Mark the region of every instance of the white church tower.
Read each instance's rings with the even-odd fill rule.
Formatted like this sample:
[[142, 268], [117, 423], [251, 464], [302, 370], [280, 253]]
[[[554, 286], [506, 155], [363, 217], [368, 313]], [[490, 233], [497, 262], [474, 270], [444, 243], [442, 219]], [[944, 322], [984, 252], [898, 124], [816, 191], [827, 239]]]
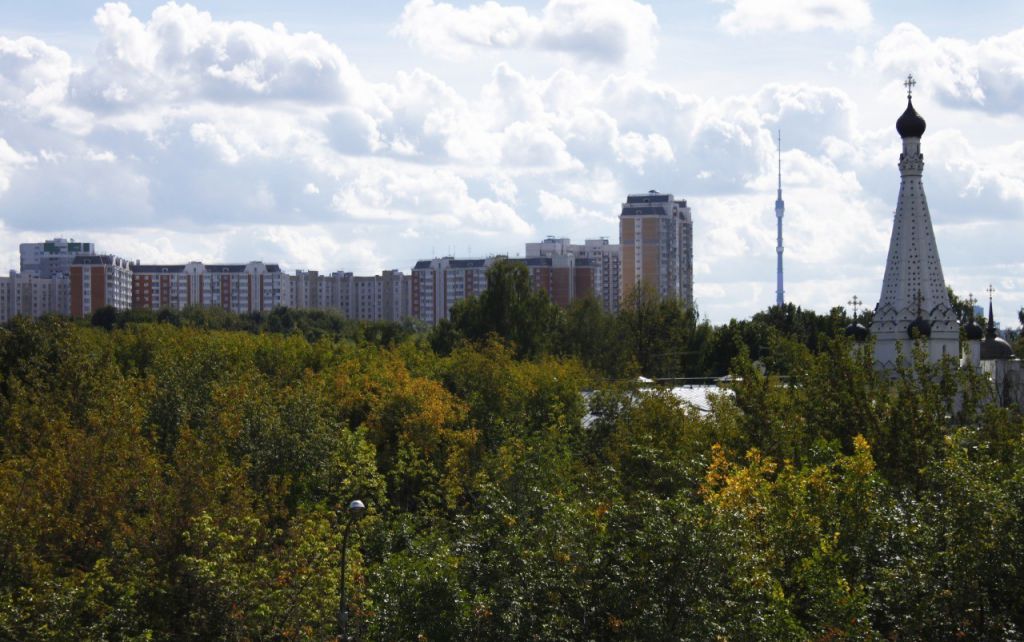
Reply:
[[946, 355], [959, 358], [959, 325], [949, 301], [922, 181], [923, 157], [919, 147], [927, 124], [912, 106], [911, 96], [915, 81], [909, 75], [906, 82], [908, 102], [907, 108], [897, 121], [896, 128], [902, 139], [902, 151], [899, 162], [901, 182], [880, 299], [876, 307], [869, 332], [875, 337], [875, 365], [881, 369], [893, 369], [897, 359], [897, 346], [901, 346], [903, 355], [909, 359], [916, 336], [925, 340], [930, 360], [936, 361]]

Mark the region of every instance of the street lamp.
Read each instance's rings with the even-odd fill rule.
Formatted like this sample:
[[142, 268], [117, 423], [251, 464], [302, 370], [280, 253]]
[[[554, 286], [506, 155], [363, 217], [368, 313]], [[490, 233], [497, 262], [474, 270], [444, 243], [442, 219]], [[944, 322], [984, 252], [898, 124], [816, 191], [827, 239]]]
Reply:
[[348, 642], [347, 634], [348, 612], [346, 598], [346, 556], [351, 525], [365, 514], [366, 506], [361, 500], [355, 499], [350, 502], [347, 508], [347, 519], [342, 541], [341, 556], [340, 599], [338, 619], [342, 642]]

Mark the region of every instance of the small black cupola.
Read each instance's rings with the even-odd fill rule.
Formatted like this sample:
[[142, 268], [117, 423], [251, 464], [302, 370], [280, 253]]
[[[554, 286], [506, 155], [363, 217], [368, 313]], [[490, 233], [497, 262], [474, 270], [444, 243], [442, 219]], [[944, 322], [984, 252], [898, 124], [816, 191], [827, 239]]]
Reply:
[[907, 88], [907, 92], [908, 104], [906, 109], [897, 121], [896, 128], [901, 138], [920, 138], [926, 130], [926, 122], [916, 111], [913, 106], [911, 98], [912, 90], [916, 83], [911, 74], [907, 78], [904, 84]]
[[848, 325], [845, 329], [845, 335], [852, 338], [857, 342], [862, 342], [866, 340], [869, 334], [869, 332], [867, 328], [861, 324], [855, 322]]
[[914, 339], [919, 336], [923, 338], [929, 338], [931, 333], [931, 326], [930, 322], [920, 317], [919, 317], [908, 325], [907, 331], [909, 338]]
[[984, 335], [984, 329], [972, 318], [969, 323], [965, 327], [965, 335], [967, 340], [972, 341], [980, 341]]
[[899, 135], [903, 138], [920, 138], [926, 130], [926, 121], [917, 113], [912, 104], [912, 102], [908, 97], [908, 104], [906, 109], [897, 121], [896, 126]]

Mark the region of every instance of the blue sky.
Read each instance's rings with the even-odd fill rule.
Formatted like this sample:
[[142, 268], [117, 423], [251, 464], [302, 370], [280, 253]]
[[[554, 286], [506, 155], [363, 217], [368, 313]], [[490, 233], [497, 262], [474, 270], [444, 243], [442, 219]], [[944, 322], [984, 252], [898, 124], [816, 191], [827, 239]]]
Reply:
[[60, 235], [96, 241], [103, 249], [146, 261], [263, 259], [286, 267], [371, 273], [432, 256], [522, 252], [524, 243], [550, 235], [617, 239], [616, 214], [626, 193], [656, 189], [687, 198], [695, 214], [696, 304], [715, 323], [748, 316], [774, 301], [774, 131], [783, 129], [787, 299], [822, 312], [856, 294], [873, 306], [878, 296], [898, 186], [896, 120], [906, 104], [900, 83], [909, 71], [919, 79], [914, 103], [927, 120], [925, 181], [947, 282], [963, 295], [995, 285], [997, 318], [1012, 326], [1024, 301], [1024, 271], [1019, 239], [1024, 238], [1024, 149], [1020, 106], [1024, 97], [1024, 3], [874, 2], [867, 0], [720, 0], [648, 3], [637, 0], [552, 0], [524, 2], [194, 2], [73, 2], [6, 2], [0, 11], [0, 268], [17, 268], [17, 243]]

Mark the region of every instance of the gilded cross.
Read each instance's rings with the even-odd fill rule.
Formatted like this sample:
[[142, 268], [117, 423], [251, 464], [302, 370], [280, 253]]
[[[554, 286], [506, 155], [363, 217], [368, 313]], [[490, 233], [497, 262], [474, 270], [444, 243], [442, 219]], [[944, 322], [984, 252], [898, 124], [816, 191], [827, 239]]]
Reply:
[[907, 78], [903, 84], [907, 88], [908, 96], [908, 100], [911, 96], [912, 92], [914, 86], [916, 86], [916, 82], [911, 74], [908, 74]]
[[986, 290], [989, 293], [990, 305], [992, 301], [992, 295], [994, 294], [995, 290], [991, 284], [990, 284]]

